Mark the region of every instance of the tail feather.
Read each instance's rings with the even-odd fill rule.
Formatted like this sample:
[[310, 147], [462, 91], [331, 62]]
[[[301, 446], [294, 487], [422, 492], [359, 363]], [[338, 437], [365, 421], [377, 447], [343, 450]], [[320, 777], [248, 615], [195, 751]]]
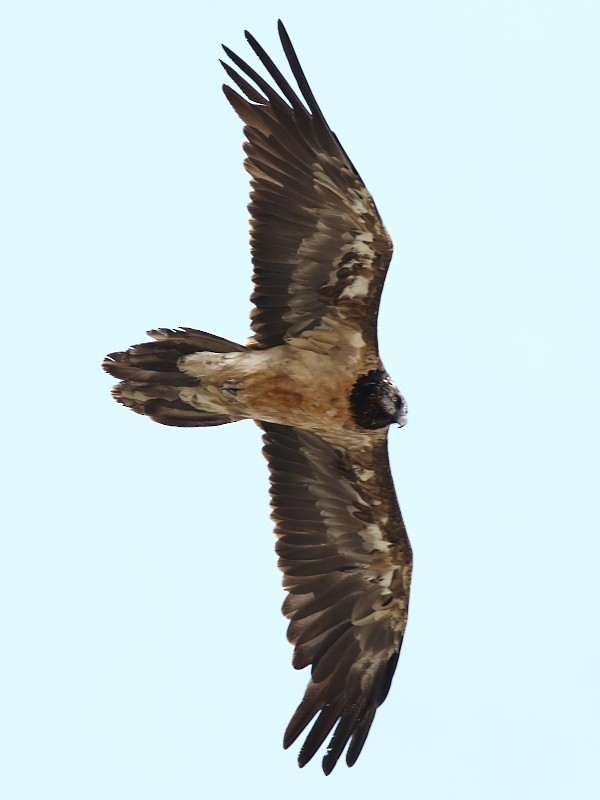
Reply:
[[199, 385], [198, 379], [179, 370], [178, 363], [181, 357], [197, 352], [212, 352], [216, 353], [241, 352], [245, 350], [244, 346], [205, 332], [190, 328], [169, 329], [161, 328], [147, 332], [155, 341], [135, 345], [124, 351], [109, 354], [103, 361], [103, 370], [122, 381], [111, 389], [113, 397], [121, 404], [162, 424], [183, 427], [202, 427], [219, 425], [235, 421], [232, 417], [198, 409], [180, 399], [180, 388]]

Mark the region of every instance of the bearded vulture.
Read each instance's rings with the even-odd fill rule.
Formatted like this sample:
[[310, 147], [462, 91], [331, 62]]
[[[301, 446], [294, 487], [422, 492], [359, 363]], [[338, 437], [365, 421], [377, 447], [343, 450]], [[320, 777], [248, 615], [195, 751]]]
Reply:
[[322, 765], [328, 775], [346, 748], [346, 763], [352, 767], [362, 750], [376, 712], [387, 696], [406, 628], [412, 565], [411, 549], [395, 492], [388, 459], [387, 438], [390, 424], [406, 424], [406, 401], [386, 372], [379, 356], [376, 323], [381, 294], [393, 246], [370, 194], [317, 104], [283, 24], [279, 22], [279, 38], [301, 98], [253, 36], [246, 31], [245, 37], [271, 78], [270, 83], [227, 47], [223, 47], [233, 66], [220, 62], [239, 92], [225, 84], [225, 95], [245, 125], [245, 167], [251, 177], [250, 211], [253, 276], [251, 338], [243, 345], [189, 327], [149, 330], [151, 340], [108, 355], [102, 367], [120, 381], [112, 390], [117, 402], [164, 425], [209, 427], [251, 418], [262, 429], [279, 563], [287, 596], [283, 605], [296, 669], [312, 667], [307, 689], [286, 730], [283, 744], [286, 749], [310, 726], [297, 762], [304, 767], [331, 734]]

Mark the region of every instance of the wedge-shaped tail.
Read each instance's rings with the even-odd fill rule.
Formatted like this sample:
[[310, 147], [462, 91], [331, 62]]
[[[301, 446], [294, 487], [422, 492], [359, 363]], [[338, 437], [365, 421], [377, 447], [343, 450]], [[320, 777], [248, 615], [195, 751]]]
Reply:
[[137, 344], [124, 351], [109, 354], [103, 361], [104, 370], [122, 382], [112, 388], [113, 397], [120, 403], [130, 408], [137, 413], [145, 415], [162, 424], [183, 427], [202, 427], [219, 425], [235, 421], [231, 417], [196, 408], [180, 399], [181, 388], [198, 386], [199, 379], [182, 371], [178, 365], [182, 357], [198, 352], [228, 353], [245, 351], [244, 346], [205, 332], [190, 328], [161, 329], [147, 331], [154, 341]]

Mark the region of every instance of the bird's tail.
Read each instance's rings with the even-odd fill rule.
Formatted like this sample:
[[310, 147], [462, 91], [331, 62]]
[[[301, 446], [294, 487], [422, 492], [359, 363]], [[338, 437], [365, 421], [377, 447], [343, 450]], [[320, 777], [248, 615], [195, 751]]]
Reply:
[[227, 353], [245, 351], [244, 346], [199, 330], [188, 328], [171, 329], [161, 328], [147, 332], [155, 341], [134, 345], [125, 351], [112, 353], [105, 358], [102, 365], [104, 370], [121, 381], [112, 390], [113, 397], [120, 403], [165, 425], [185, 427], [199, 427], [219, 425], [234, 421], [231, 416], [198, 409], [182, 400], [179, 393], [183, 387], [198, 386], [198, 379], [178, 369], [178, 362], [184, 356], [199, 352]]

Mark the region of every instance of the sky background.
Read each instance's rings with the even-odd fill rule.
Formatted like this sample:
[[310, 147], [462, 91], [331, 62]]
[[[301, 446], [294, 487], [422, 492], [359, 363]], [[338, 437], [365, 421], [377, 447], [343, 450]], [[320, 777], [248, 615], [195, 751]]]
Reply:
[[[600, 9], [593, 0], [472, 2], [218, 2], [22, 2], [4, 5], [0, 35], [0, 297], [3, 325], [1, 413], [2, 487], [0, 557], [0, 795], [7, 800], [115, 800], [398, 797], [407, 800], [545, 800], [600, 797], [599, 500], [600, 111], [598, 101]], [[308, 678], [292, 669], [268, 508], [267, 475], [258, 429], [249, 422], [207, 430], [169, 429], [132, 414], [110, 400], [111, 379], [99, 369], [104, 354], [144, 340], [149, 327], [191, 325], [243, 342], [248, 333], [250, 266], [241, 125], [221, 94], [220, 42], [256, 64], [241, 32], [248, 27], [281, 65], [275, 19], [283, 17], [320, 105], [372, 192], [396, 245], [380, 314], [381, 356], [409, 402], [409, 425], [391, 431], [391, 466], [416, 558], [409, 625], [396, 677], [357, 766], [322, 776], [319, 758], [299, 772], [295, 747], [283, 752], [281, 737]]]

